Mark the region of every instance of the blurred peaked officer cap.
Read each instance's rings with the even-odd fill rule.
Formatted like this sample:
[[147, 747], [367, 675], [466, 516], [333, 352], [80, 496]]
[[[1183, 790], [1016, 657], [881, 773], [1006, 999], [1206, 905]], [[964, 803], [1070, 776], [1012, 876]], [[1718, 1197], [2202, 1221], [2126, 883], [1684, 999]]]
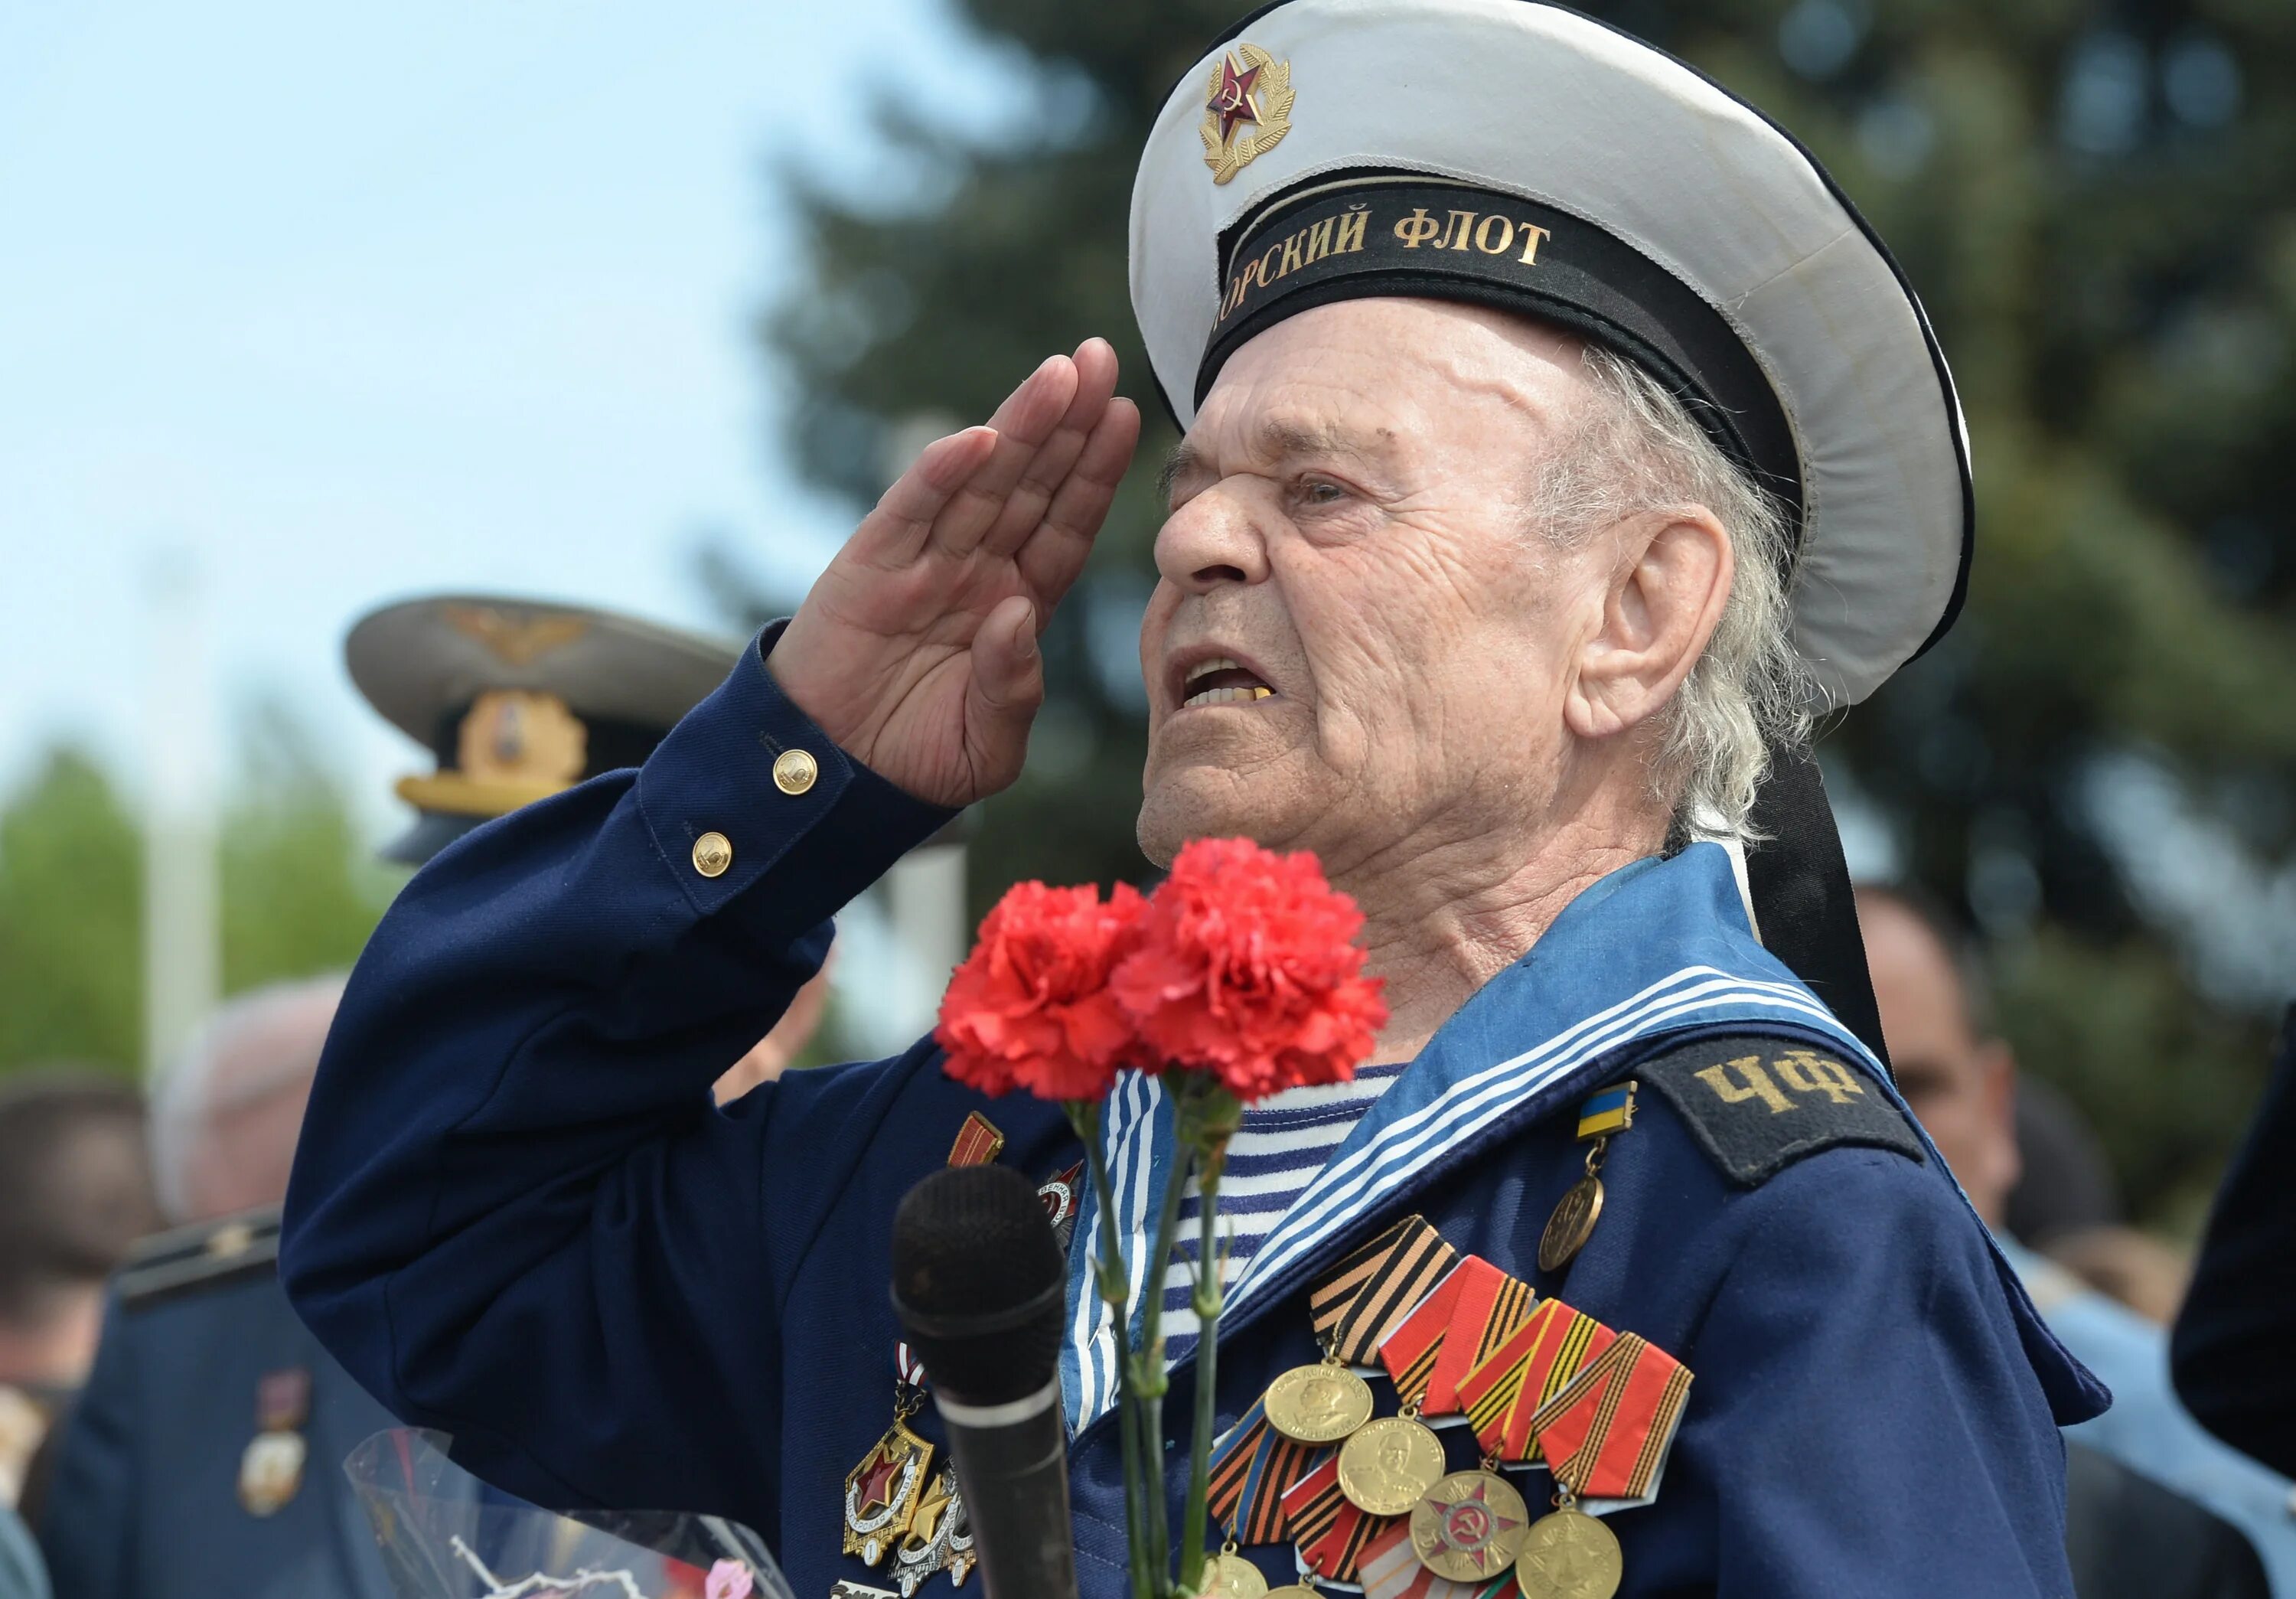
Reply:
[[[1948, 370], [1919, 302], [1882, 243], [1807, 150], [1761, 112], [1662, 52], [1577, 12], [1531, 0], [1284, 0], [1247, 16], [1185, 73], [1159, 113], [1137, 172], [1129, 226], [1131, 298], [1161, 395], [1185, 428], [1234, 351], [1282, 318], [1322, 304], [1373, 294], [1433, 299], [1517, 312], [1568, 331], [1635, 364], [1669, 390], [1720, 451], [1786, 514], [1793, 636], [1823, 709], [1858, 702], [1943, 633], [1962, 604], [1972, 543], [1972, 503], [1964, 427]], [[1800, 749], [1776, 751], [1755, 828], [1789, 848], [1749, 855], [1753, 906], [1808, 930], [1824, 966], [1816, 907], [1856, 935], [1839, 844], [1812, 760]], [[1802, 972], [1879, 1048], [1861, 958], [1853, 972]]]
[[355, 624], [344, 644], [347, 666], [355, 685], [386, 719], [433, 752], [437, 771], [400, 780], [396, 791], [420, 813], [416, 825], [381, 851], [388, 859], [419, 865], [484, 821], [566, 790], [596, 774], [641, 764], [680, 718], [722, 682], [742, 653], [741, 643], [680, 630], [602, 610], [503, 597], [447, 595], [404, 600], [372, 611]]

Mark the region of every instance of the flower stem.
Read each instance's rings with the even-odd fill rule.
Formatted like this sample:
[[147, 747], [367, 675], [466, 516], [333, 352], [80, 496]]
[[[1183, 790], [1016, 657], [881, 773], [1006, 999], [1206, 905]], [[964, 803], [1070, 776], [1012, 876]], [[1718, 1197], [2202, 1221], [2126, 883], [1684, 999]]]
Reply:
[[[1160, 1327], [1165, 1280], [1177, 1229], [1178, 1212], [1193, 1153], [1185, 1140], [1176, 1140], [1175, 1158], [1168, 1172], [1157, 1230], [1150, 1256], [1141, 1350], [1135, 1365], [1144, 1447], [1151, 1465], [1151, 1495], [1146, 1528], [1150, 1567], [1167, 1587], [1171, 1582], [1168, 1498], [1163, 1470], [1162, 1399], [1168, 1387]], [[1188, 1115], [1184, 1091], [1176, 1096], [1176, 1119]]]
[[1193, 1306], [1199, 1322], [1189, 1488], [1185, 1502], [1179, 1577], [1182, 1593], [1193, 1594], [1201, 1588], [1206, 1540], [1210, 1456], [1216, 1421], [1218, 1325], [1223, 1300], [1221, 1262], [1215, 1251], [1215, 1227], [1218, 1185], [1225, 1160], [1226, 1139], [1224, 1134], [1206, 1147], [1200, 1168], [1199, 1243]]
[[[1127, 1391], [1119, 1397], [1119, 1443], [1124, 1469], [1129, 1579], [1132, 1599], [1164, 1599], [1144, 1538], [1148, 1483], [1144, 1478], [1139, 1419], [1130, 1400], [1129, 1310], [1128, 1283], [1111, 1185], [1100, 1138], [1100, 1103], [1095, 1101], [1064, 1101], [1068, 1117], [1083, 1143], [1099, 1215], [1100, 1245], [1095, 1275], [1098, 1292], [1111, 1312], [1116, 1370]], [[1160, 1502], [1162, 1481], [1155, 1479]]]

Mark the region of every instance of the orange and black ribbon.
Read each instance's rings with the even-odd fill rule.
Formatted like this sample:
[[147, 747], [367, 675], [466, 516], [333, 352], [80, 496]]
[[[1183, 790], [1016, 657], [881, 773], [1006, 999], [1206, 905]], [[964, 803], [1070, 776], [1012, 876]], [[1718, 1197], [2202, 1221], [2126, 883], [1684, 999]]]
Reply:
[[1559, 1486], [1584, 1498], [1640, 1501], [1650, 1496], [1686, 1404], [1692, 1374], [1677, 1361], [1634, 1333], [1620, 1335], [1546, 1402], [1529, 1420], [1529, 1428]]
[[1316, 1337], [1326, 1352], [1350, 1365], [1370, 1365], [1376, 1358], [1380, 1342], [1454, 1267], [1461, 1257], [1422, 1216], [1408, 1216], [1341, 1260], [1310, 1293], [1310, 1308]]
[[1531, 1419], [1539, 1407], [1564, 1387], [1614, 1341], [1616, 1334], [1594, 1318], [1552, 1297], [1541, 1302], [1511, 1335], [1458, 1384], [1458, 1398], [1480, 1443], [1487, 1453], [1506, 1462], [1521, 1463], [1533, 1459], [1537, 1447]]
[[1283, 1505], [1292, 1539], [1307, 1566], [1325, 1578], [1340, 1582], [1356, 1582], [1360, 1558], [1367, 1546], [1403, 1518], [1374, 1516], [1347, 1500], [1339, 1483], [1337, 1451], [1332, 1451], [1329, 1457], [1283, 1495]]
[[1522, 1324], [1535, 1298], [1532, 1289], [1476, 1256], [1465, 1256], [1447, 1277], [1387, 1334], [1378, 1352], [1406, 1405], [1416, 1404], [1423, 1414], [1443, 1414], [1458, 1411], [1457, 1384]]
[[1229, 1432], [1213, 1446], [1207, 1498], [1211, 1513], [1240, 1546], [1282, 1542], [1287, 1536], [1283, 1501], [1286, 1489], [1321, 1464], [1336, 1462], [1336, 1450], [1285, 1438], [1267, 1422], [1262, 1403], [1257, 1401]]

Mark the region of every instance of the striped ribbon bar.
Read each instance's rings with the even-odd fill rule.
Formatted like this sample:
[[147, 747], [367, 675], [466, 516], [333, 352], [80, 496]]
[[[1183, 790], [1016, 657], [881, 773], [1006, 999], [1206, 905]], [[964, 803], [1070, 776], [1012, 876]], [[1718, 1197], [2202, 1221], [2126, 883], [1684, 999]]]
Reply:
[[1207, 1501], [1213, 1515], [1240, 1546], [1279, 1543], [1287, 1538], [1283, 1499], [1285, 1490], [1320, 1464], [1336, 1463], [1336, 1450], [1288, 1439], [1268, 1424], [1262, 1403], [1256, 1401], [1233, 1429], [1213, 1446]]
[[1366, 1545], [1357, 1564], [1366, 1599], [1522, 1599], [1513, 1567], [1484, 1583], [1463, 1583], [1442, 1578], [1421, 1562], [1412, 1543], [1407, 1518], [1399, 1518]]
[[1587, 1100], [1580, 1108], [1576, 1136], [1580, 1140], [1606, 1136], [1630, 1127], [1635, 1106], [1634, 1096], [1639, 1084], [1630, 1081], [1605, 1088]]
[[1531, 1419], [1530, 1427], [1557, 1482], [1584, 1498], [1640, 1502], [1650, 1497], [1685, 1406], [1693, 1374], [1678, 1362], [1636, 1334], [1622, 1334], [1549, 1399]]
[[928, 1386], [928, 1377], [922, 1362], [907, 1342], [904, 1340], [897, 1341], [896, 1351], [897, 1379], [902, 1383], [919, 1388]]
[[[1423, 1414], [1445, 1414], [1458, 1410], [1457, 1383], [1521, 1324], [1534, 1299], [1533, 1290], [1477, 1256], [1466, 1256], [1430, 1297], [1403, 1320], [1381, 1346], [1380, 1355], [1406, 1402], [1415, 1398]], [[1447, 1314], [1432, 1315], [1439, 1300], [1448, 1306]]]
[[1483, 1449], [1503, 1460], [1518, 1464], [1532, 1459], [1536, 1449], [1532, 1418], [1538, 1410], [1615, 1341], [1617, 1334], [1598, 1321], [1551, 1297], [1543, 1301], [1502, 1345], [1458, 1383], [1460, 1402]]
[[1002, 1132], [979, 1111], [970, 1113], [958, 1132], [947, 1163], [952, 1167], [964, 1167], [988, 1163], [994, 1160], [1001, 1152], [1005, 1140]]
[[1373, 1539], [1399, 1524], [1407, 1532], [1408, 1517], [1378, 1517], [1365, 1512], [1347, 1499], [1339, 1484], [1337, 1451], [1283, 1495], [1283, 1503], [1291, 1537], [1306, 1565], [1327, 1579], [1341, 1582], [1356, 1582], [1362, 1552]]
[[1423, 1217], [1412, 1214], [1346, 1257], [1310, 1293], [1310, 1308], [1316, 1336], [1323, 1348], [1349, 1365], [1371, 1365], [1382, 1340], [1455, 1267], [1461, 1257]]

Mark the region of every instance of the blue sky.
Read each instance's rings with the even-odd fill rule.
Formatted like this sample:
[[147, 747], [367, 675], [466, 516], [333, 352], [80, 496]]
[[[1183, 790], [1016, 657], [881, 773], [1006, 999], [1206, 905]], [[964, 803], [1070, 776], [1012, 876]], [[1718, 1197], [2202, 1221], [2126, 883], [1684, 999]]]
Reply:
[[856, 186], [878, 181], [865, 108], [886, 93], [979, 127], [998, 113], [998, 64], [929, 0], [846, 0], [835, 6], [691, 0], [644, 7], [579, 0], [312, 7], [270, 0], [0, 5], [0, 791], [59, 736], [92, 743], [132, 785], [142, 782], [152, 577], [169, 551], [196, 569], [221, 717], [256, 693], [280, 693], [319, 730], [373, 832], [392, 824], [389, 783], [419, 758], [352, 693], [340, 667], [340, 637], [357, 613], [389, 596], [451, 587], [545, 593], [701, 625], [715, 620], [691, 570], [698, 530], [725, 529], [752, 568], [802, 582], [845, 531], [845, 510], [802, 491], [775, 444], [775, 391], [747, 324], [790, 269], [798, 240], [767, 178], [771, 162], [792, 156]]

